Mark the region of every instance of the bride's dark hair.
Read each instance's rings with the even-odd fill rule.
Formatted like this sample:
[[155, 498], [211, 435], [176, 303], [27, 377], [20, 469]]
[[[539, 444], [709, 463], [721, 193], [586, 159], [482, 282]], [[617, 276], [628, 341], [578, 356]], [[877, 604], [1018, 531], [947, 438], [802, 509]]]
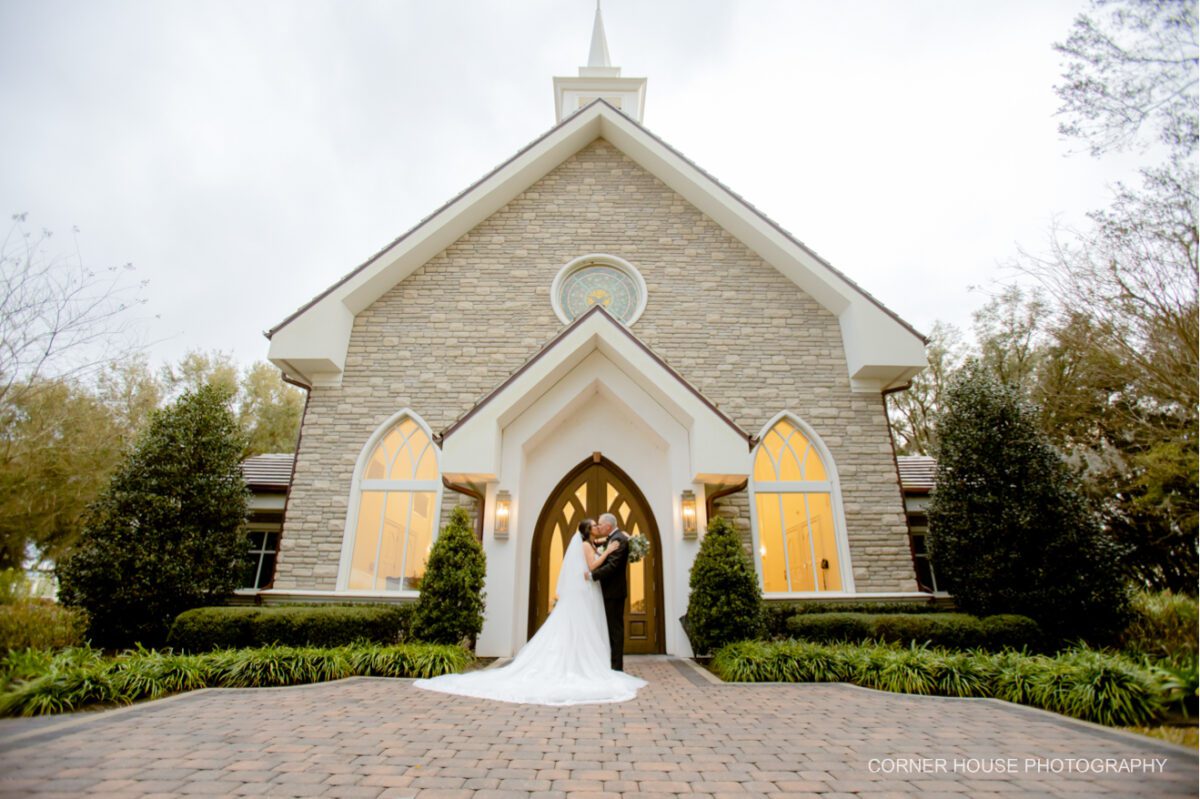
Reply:
[[578, 530], [581, 538], [586, 542], [589, 538], [591, 530], [594, 525], [594, 521], [590, 519], [585, 519], [578, 525]]

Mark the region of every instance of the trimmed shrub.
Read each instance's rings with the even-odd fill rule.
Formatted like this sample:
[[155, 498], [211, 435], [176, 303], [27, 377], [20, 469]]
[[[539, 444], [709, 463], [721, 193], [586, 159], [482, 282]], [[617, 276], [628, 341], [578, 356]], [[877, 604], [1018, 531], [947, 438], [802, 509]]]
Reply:
[[198, 608], [179, 614], [167, 638], [168, 645], [181, 651], [201, 652], [222, 648], [243, 648], [273, 645], [331, 647], [347, 645], [359, 641], [383, 644], [399, 643], [407, 639], [413, 608], [412, 603], [401, 605], [324, 605]]
[[227, 396], [217, 388], [206, 386], [185, 393], [168, 407], [154, 412], [148, 425], [89, 511], [76, 548], [58, 567], [62, 603], [89, 611], [89, 638], [100, 647], [121, 648], [136, 644], [157, 645], [164, 641], [174, 618], [185, 609], [217, 603], [235, 589], [248, 543], [241, 528], [246, 518], [248, 491], [239, 467], [244, 442], [237, 422], [226, 405]]
[[1053, 657], [1010, 651], [992, 655], [979, 652], [951, 652], [914, 645], [869, 644], [865, 645], [747, 641], [730, 644], [717, 652], [710, 666], [724, 680], [742, 682], [797, 681], [825, 682], [842, 681], [882, 690], [933, 695], [994, 697], [1112, 726], [1136, 725], [1160, 717], [1173, 691], [1172, 683], [1158, 670], [1144, 668], [1125, 658], [1089, 649], [1070, 650]]
[[1125, 626], [1129, 600], [1120, 565], [1120, 552], [1105, 531], [1072, 474], [1040, 428], [1034, 408], [975, 363], [968, 363], [944, 393], [944, 406], [936, 422], [937, 456], [936, 486], [928, 510], [930, 555], [938, 576], [962, 610], [979, 616], [1014, 612], [1034, 618], [1055, 641], [1083, 639], [1106, 643]]
[[763, 627], [762, 597], [755, 571], [733, 526], [722, 517], [712, 517], [690, 572], [690, 592], [686, 616], [688, 635], [695, 654], [702, 655], [714, 651], [731, 642], [757, 638]]
[[1016, 614], [997, 614], [980, 619], [984, 638], [980, 646], [988, 649], [998, 651], [1006, 648], [1040, 650], [1045, 646], [1044, 634], [1039, 624], [1029, 617]]
[[218, 651], [195, 655], [182, 655], [146, 650], [130, 651], [114, 659], [105, 659], [97, 649], [67, 650], [51, 659], [42, 655], [5, 658], [4, 689], [0, 696], [0, 716], [31, 716], [73, 711], [95, 704], [123, 704], [206, 687], [256, 687], [293, 685], [331, 680], [351, 676], [428, 677], [464, 670], [474, 659], [471, 653], [461, 647], [427, 644], [406, 644], [393, 646], [360, 645], [328, 649], [274, 646], [256, 649]]
[[469, 516], [464, 508], [459, 507], [454, 510], [448, 523], [441, 531], [432, 548], [420, 587], [420, 592], [413, 614], [413, 629], [420, 640], [445, 644], [456, 644], [473, 638], [482, 630], [485, 601], [484, 587], [486, 568], [485, 555], [470, 526]]
[[841, 641], [856, 642], [874, 638], [873, 616], [859, 613], [831, 613], [800, 614], [788, 619], [787, 630], [790, 635], [806, 641], [823, 642]]
[[962, 613], [913, 614], [899, 613], [870, 614], [862, 613], [812, 613], [793, 616], [787, 623], [788, 633], [796, 638], [817, 642], [853, 642], [869, 640], [906, 645], [923, 644], [951, 649], [967, 649], [1040, 648], [1042, 635], [1037, 623], [1026, 617], [1013, 615], [998, 615], [982, 619]]
[[879, 603], [818, 601], [814, 602], [788, 602], [768, 601], [763, 604], [768, 637], [788, 637], [788, 621], [794, 616], [802, 614], [848, 613], [888, 614], [895, 613], [939, 613], [952, 612], [953, 608], [940, 605], [930, 602], [883, 602]]
[[28, 599], [9, 604], [0, 604], [0, 652], [29, 648], [40, 649], [54, 649], [82, 645], [88, 624], [87, 614], [80, 609], [64, 607], [48, 600]]

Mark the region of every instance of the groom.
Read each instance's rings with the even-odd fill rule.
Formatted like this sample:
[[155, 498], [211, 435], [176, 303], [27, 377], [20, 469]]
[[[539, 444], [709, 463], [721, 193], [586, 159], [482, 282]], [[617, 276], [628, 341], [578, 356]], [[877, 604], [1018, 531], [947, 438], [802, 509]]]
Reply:
[[616, 547], [591, 573], [592, 579], [600, 582], [608, 628], [611, 656], [611, 669], [619, 671], [623, 670], [624, 614], [627, 591], [628, 535], [617, 528], [617, 519], [612, 513], [603, 513], [592, 529], [593, 542], [606, 550]]

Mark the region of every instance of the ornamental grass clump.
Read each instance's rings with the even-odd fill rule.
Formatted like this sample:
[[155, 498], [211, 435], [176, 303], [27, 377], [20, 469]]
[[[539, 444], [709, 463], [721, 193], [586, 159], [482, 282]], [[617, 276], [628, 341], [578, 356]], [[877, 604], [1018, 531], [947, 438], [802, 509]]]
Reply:
[[[74, 648], [65, 650], [47, 661], [31, 656], [24, 658], [18, 666], [26, 668], [22, 674], [14, 676], [0, 695], [0, 717], [46, 715], [72, 711], [84, 706], [95, 704], [125, 703], [111, 680], [110, 667], [99, 650], [87, 648]], [[43, 665], [42, 670], [31, 674], [29, 668]]]
[[1046, 708], [1071, 716], [1111, 726], [1117, 726], [1137, 724], [1158, 716], [1164, 708], [1171, 689], [1164, 673], [1141, 669], [1125, 659], [1084, 648], [1067, 653], [1058, 659], [1066, 669], [1062, 683], [1052, 694], [1056, 705]]
[[213, 681], [215, 660], [195, 655], [184, 655], [145, 649], [139, 647], [135, 654], [115, 661], [112, 665], [111, 679], [117, 693], [130, 701], [159, 698], [167, 695], [208, 687]]
[[906, 647], [893, 644], [823, 644], [788, 641], [777, 642], [745, 641], [728, 645], [717, 652], [710, 667], [720, 678], [733, 682], [804, 682], [843, 681], [874, 689], [917, 694], [962, 697], [994, 697], [1112, 726], [1127, 726], [1145, 723], [1161, 715], [1177, 686], [1161, 669], [1144, 668], [1125, 658], [1085, 648], [1065, 651], [1054, 657], [1011, 651], [998, 653], [949, 651], [913, 644]]
[[280, 646], [269, 646], [257, 649], [242, 650], [221, 665], [213, 676], [217, 685], [224, 687], [260, 687], [293, 685], [341, 679], [353, 675], [344, 650], [307, 648]]
[[96, 649], [66, 650], [53, 658], [37, 652], [10, 653], [0, 663], [4, 671], [4, 686], [0, 693], [0, 716], [29, 716], [68, 712], [96, 704], [124, 704], [207, 687], [255, 687], [282, 686], [327, 681], [352, 676], [425, 677], [465, 670], [474, 660], [472, 653], [460, 647], [426, 644], [382, 646], [366, 643], [331, 649], [276, 646], [242, 650], [221, 650], [193, 655], [137, 649], [108, 660]]

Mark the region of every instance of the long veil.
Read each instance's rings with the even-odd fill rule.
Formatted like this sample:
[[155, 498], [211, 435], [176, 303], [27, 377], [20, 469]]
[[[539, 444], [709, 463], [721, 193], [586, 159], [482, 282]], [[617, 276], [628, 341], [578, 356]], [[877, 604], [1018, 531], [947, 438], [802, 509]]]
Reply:
[[620, 702], [635, 698], [638, 689], [646, 685], [644, 680], [609, 668], [610, 654], [603, 603], [599, 585], [586, 577], [587, 567], [581, 536], [573, 534], [564, 555], [555, 588], [557, 600], [542, 626], [508, 664], [502, 667], [414, 681], [415, 687], [442, 692], [511, 702], [562, 705]]

